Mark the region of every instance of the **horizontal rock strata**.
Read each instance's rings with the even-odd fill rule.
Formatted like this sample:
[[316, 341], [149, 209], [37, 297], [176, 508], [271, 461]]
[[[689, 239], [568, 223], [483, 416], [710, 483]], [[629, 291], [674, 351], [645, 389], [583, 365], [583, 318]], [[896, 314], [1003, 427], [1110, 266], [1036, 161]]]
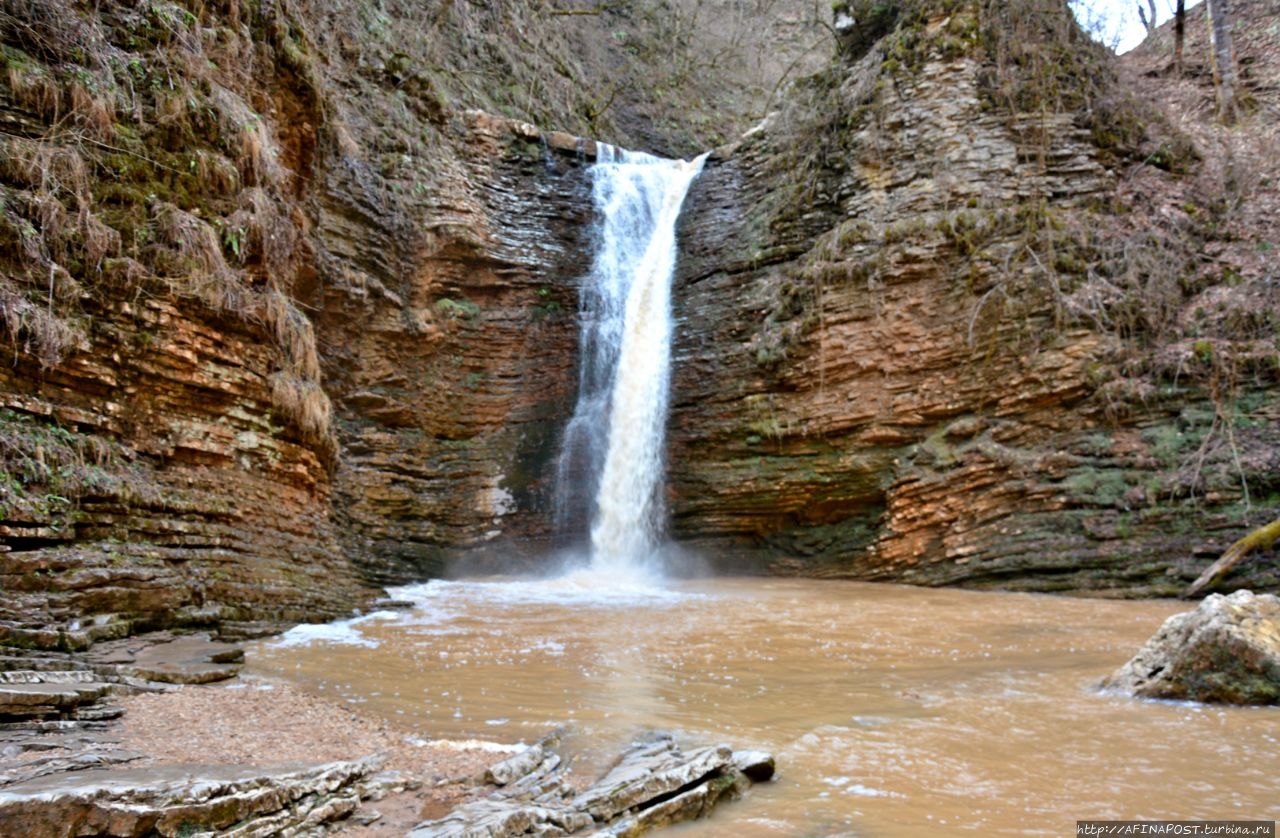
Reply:
[[662, 736], [656, 741], [632, 747], [609, 772], [579, 793], [565, 783], [561, 759], [545, 741], [491, 768], [485, 779], [502, 787], [495, 794], [459, 807], [446, 818], [419, 825], [409, 834], [410, 838], [463, 838], [470, 835], [497, 838], [530, 834], [548, 835], [637, 836], [664, 826], [704, 817], [720, 802], [738, 797], [752, 781], [765, 781], [773, 777], [773, 757], [760, 751], [735, 753], [724, 744], [683, 751], [670, 739]]
[[268, 769], [232, 766], [195, 766], [118, 769], [109, 772], [79, 771], [32, 780], [0, 789], [0, 833], [35, 838], [70, 838], [81, 835], [108, 835], [124, 838], [159, 835], [169, 838], [198, 832], [246, 838], [302, 832], [349, 815], [359, 804], [358, 782], [378, 769], [378, 760], [368, 759], [311, 766]]
[[[903, 4], [901, 23], [872, 46], [793, 92], [793, 100], [742, 142], [713, 155], [686, 200], [676, 303], [678, 325], [669, 460], [672, 531], [718, 569], [1129, 596], [1175, 594], [1241, 532], [1274, 517], [1278, 432], [1274, 367], [1247, 374], [1227, 403], [1207, 357], [1230, 343], [1174, 343], [1170, 335], [1207, 306], [1167, 283], [1197, 284], [1195, 198], [1148, 166], [1127, 179], [1116, 135], [1127, 116], [1061, 104], [1093, 93], [1060, 87], [1051, 106], [1031, 114], [1019, 103], [1041, 95], [1026, 78], [1006, 76], [987, 48], [1019, 36], [1026, 42], [1007, 46], [1034, 63], [1038, 50], [1093, 67], [1099, 83], [1121, 87], [1100, 55], [1068, 47], [1065, 12], [1032, 12], [1045, 26], [1021, 30], [1012, 12], [1003, 31], [974, 3], [935, 15], [923, 4]], [[1165, 332], [1168, 379], [1161, 379], [1147, 332], [1135, 337], [1114, 305]], [[1230, 584], [1280, 585], [1272, 563], [1241, 565]], [[1147, 135], [1133, 142], [1156, 142], [1160, 120], [1147, 113]], [[1102, 274], [1144, 285], [1103, 288]], [[1274, 300], [1274, 284], [1259, 280], [1252, 290]], [[1165, 154], [1193, 154], [1165, 138]], [[1031, 86], [1005, 97], [998, 84]], [[1227, 432], [1223, 410], [1240, 412]]]

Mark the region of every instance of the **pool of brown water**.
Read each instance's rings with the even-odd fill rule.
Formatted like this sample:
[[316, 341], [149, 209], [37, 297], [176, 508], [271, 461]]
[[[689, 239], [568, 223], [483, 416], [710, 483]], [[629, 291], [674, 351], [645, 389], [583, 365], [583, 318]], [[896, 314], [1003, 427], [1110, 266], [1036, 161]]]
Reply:
[[587, 774], [644, 730], [670, 730], [692, 745], [715, 741], [770, 750], [778, 757], [779, 777], [706, 820], [665, 834], [708, 836], [821, 836], [1074, 835], [1076, 819], [1280, 819], [1280, 710], [1139, 701], [1099, 692], [1098, 682], [1129, 658], [1169, 615], [1190, 608], [1186, 603], [1113, 601], [805, 580], [722, 579], [667, 583], [663, 588], [616, 590], [583, 576], [548, 582], [505, 580], [426, 583], [393, 592], [417, 603], [411, 611], [379, 614], [328, 626], [305, 627], [250, 648], [248, 671], [361, 705], [363, 711], [435, 737], [530, 741], [562, 725], [578, 772]]

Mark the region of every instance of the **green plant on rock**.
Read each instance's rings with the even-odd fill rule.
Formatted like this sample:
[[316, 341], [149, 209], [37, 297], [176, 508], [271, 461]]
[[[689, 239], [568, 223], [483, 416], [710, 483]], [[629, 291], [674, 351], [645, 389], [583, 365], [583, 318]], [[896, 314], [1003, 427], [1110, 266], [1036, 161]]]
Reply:
[[792, 432], [791, 420], [778, 410], [773, 394], [754, 394], [745, 397], [743, 401], [746, 412], [746, 427], [749, 432], [748, 440], [752, 437], [779, 442]]
[[444, 317], [451, 320], [461, 319], [474, 320], [479, 317], [481, 310], [479, 305], [466, 299], [456, 299], [444, 297], [436, 301], [435, 308]]
[[81, 499], [91, 496], [111, 497], [126, 504], [157, 501], [160, 492], [152, 477], [132, 459], [120, 444], [104, 436], [73, 430], [37, 416], [3, 408], [0, 412], [0, 494], [0, 514], [9, 519], [57, 523], [75, 510]]
[[537, 289], [537, 302], [533, 308], [532, 318], [535, 322], [559, 314], [562, 309], [560, 302], [553, 297], [553, 293], [551, 288], [544, 286]]

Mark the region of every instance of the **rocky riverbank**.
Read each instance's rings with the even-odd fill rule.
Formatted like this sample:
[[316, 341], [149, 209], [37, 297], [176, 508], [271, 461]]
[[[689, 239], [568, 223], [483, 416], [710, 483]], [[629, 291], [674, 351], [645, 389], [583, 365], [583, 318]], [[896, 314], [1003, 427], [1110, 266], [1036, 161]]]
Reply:
[[447, 811], [478, 788], [486, 767], [513, 749], [488, 743], [433, 742], [361, 716], [344, 706], [310, 696], [285, 685], [239, 679], [237, 673], [243, 654], [237, 646], [198, 635], [157, 634], [101, 646], [88, 655], [12, 654], [0, 681], [0, 834], [61, 835], [109, 822], [114, 830], [137, 828], [178, 829], [185, 823], [210, 823], [234, 814], [234, 822], [268, 819], [258, 826], [268, 831], [346, 818], [344, 828], [369, 837], [403, 835], [416, 823]]
[[482, 825], [494, 835], [521, 834], [513, 823], [542, 823], [552, 835], [599, 828], [633, 836], [663, 825], [704, 816], [719, 802], [737, 797], [751, 782], [772, 776], [771, 755], [735, 752], [723, 744], [683, 752], [670, 737], [655, 735], [623, 754], [601, 780], [576, 776], [555, 749], [554, 736], [535, 745], [430, 739], [428, 732], [397, 728], [342, 703], [321, 699], [286, 685], [238, 677], [241, 649], [205, 636], [158, 634], [102, 646], [89, 655], [14, 655], [0, 672], [0, 834], [35, 838], [89, 835], [186, 835], [197, 829], [239, 838], [285, 834], [334, 834], [378, 838], [461, 835]]

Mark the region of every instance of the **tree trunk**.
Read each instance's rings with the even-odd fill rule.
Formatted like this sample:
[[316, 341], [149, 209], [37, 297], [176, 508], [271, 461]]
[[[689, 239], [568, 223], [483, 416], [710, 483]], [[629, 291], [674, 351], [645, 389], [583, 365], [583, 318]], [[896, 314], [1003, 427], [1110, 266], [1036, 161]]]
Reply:
[[1251, 551], [1261, 549], [1269, 549], [1280, 540], [1280, 519], [1273, 522], [1250, 533], [1230, 546], [1227, 551], [1195, 580], [1183, 593], [1183, 598], [1193, 597], [1214, 584], [1225, 575], [1245, 556]]
[[1206, 0], [1206, 7], [1209, 18], [1215, 86], [1218, 94], [1219, 118], [1223, 123], [1231, 124], [1237, 121], [1239, 115], [1237, 66], [1231, 30], [1232, 20], [1228, 0]]
[[1183, 73], [1183, 52], [1185, 40], [1185, 27], [1186, 21], [1185, 0], [1177, 0], [1175, 15], [1174, 73], [1176, 77], [1181, 77]]

